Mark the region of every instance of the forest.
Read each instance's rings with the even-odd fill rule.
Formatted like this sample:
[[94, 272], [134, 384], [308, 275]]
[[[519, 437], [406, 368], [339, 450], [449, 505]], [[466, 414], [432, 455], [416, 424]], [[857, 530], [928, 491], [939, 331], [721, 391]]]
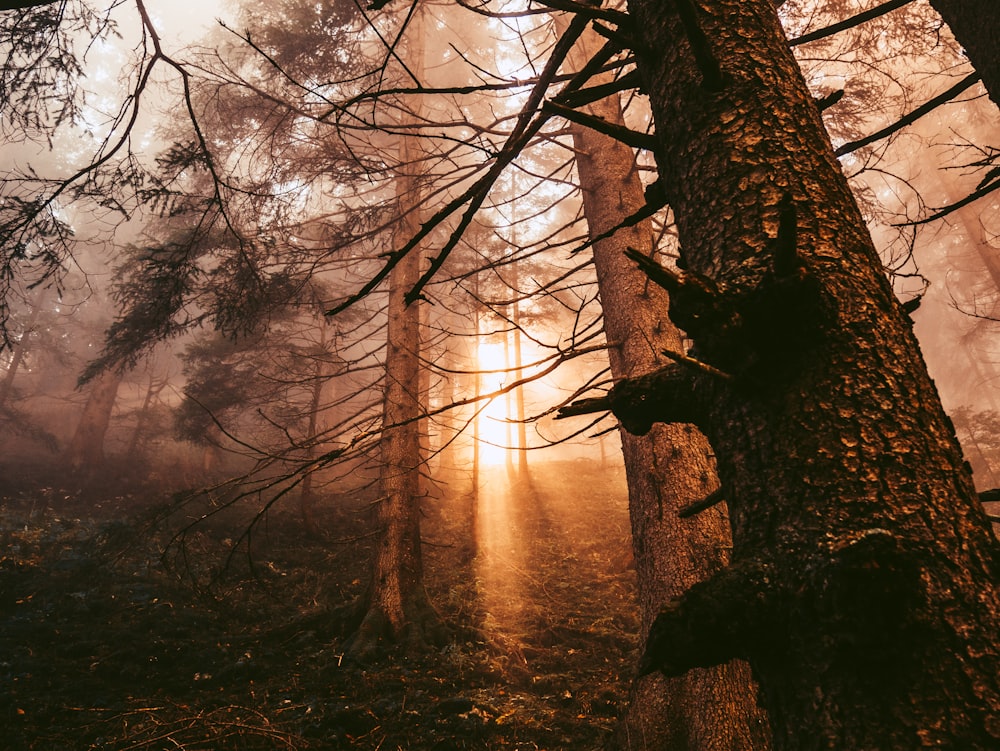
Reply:
[[717, 751], [994, 751], [1000, 747], [1000, 290], [1000, 7], [990, 0], [31, 0], [0, 3], [0, 636], [0, 746], [11, 751], [216, 751], [253, 749]]

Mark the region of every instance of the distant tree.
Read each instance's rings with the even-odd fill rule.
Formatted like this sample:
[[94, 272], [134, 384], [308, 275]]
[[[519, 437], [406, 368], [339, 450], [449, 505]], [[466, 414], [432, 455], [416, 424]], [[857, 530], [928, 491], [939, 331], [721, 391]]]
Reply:
[[966, 406], [953, 411], [951, 415], [956, 427], [957, 434], [966, 450], [976, 478], [982, 478], [985, 490], [1000, 487], [1000, 413], [995, 410], [975, 411]]
[[12, 346], [10, 358], [6, 365], [6, 372], [0, 384], [0, 409], [5, 405], [13, 390], [14, 380], [29, 349], [29, 341], [34, 332], [35, 326], [42, 311], [41, 299], [37, 298], [30, 304], [30, 312], [21, 332]]
[[104, 467], [105, 457], [105, 438], [109, 427], [119, 388], [125, 373], [118, 369], [109, 369], [100, 373], [87, 387], [88, 396], [74, 433], [66, 450], [66, 460], [71, 471], [85, 480], [94, 479]]

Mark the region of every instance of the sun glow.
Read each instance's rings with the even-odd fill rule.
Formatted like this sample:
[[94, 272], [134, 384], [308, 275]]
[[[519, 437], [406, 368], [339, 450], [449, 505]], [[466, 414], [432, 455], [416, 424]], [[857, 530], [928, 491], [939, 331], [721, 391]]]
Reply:
[[[482, 463], [492, 465], [504, 463], [512, 440], [510, 417], [511, 413], [510, 393], [498, 395], [489, 401], [478, 415], [476, 423], [476, 437], [478, 442], [479, 458]], [[490, 394], [501, 389], [512, 379], [512, 373], [507, 371], [508, 356], [507, 347], [504, 343], [484, 341], [480, 343], [477, 349], [478, 370], [480, 371], [480, 394]]]

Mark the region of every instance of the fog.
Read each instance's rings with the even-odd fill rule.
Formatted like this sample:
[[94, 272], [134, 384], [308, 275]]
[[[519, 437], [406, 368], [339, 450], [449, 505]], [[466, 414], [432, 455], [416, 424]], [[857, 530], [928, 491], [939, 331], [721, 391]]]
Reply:
[[[528, 14], [524, 3], [499, 3], [494, 19], [453, 4], [428, 3], [411, 19], [406, 4], [383, 12], [349, 3], [154, 1], [90, 10], [116, 27], [92, 39], [93, 20], [73, 25], [66, 42], [79, 66], [54, 74], [67, 98], [25, 97], [16, 106], [37, 106], [32, 126], [6, 116], [0, 158], [6, 239], [22, 253], [9, 253], [4, 285], [6, 342], [0, 353], [0, 512], [7, 518], [4, 541], [24, 551], [73, 536], [108, 540], [110, 523], [128, 524], [147, 564], [166, 549], [185, 561], [173, 567], [219, 600], [251, 588], [249, 574], [235, 583], [220, 572], [241, 556], [263, 564], [268, 587], [287, 585], [300, 614], [363, 594], [373, 509], [384, 495], [386, 416], [386, 363], [397, 343], [388, 341], [390, 288], [404, 251], [422, 254], [419, 283], [406, 290], [419, 300], [419, 375], [406, 387], [419, 396], [420, 487], [433, 597], [460, 610], [478, 595], [493, 666], [469, 665], [470, 673], [521, 672], [570, 716], [585, 705], [554, 667], [534, 670], [556, 651], [572, 662], [575, 649], [561, 642], [575, 622], [609, 658], [579, 671], [624, 670], [636, 637], [626, 487], [617, 421], [610, 413], [557, 421], [558, 407], [610, 388], [607, 343], [571, 140], [558, 116], [539, 124], [523, 113], [557, 39], [548, 13]], [[1000, 268], [1000, 205], [995, 192], [925, 224], [920, 220], [972, 193], [995, 163], [998, 112], [979, 83], [897, 132], [840, 156], [899, 300], [910, 305], [915, 332], [981, 491], [1000, 486], [1000, 348], [997, 339]], [[816, 97], [846, 91], [824, 114], [835, 149], [877, 131], [966, 76], [972, 67], [922, 1], [829, 39], [794, 48]], [[780, 9], [790, 38], [861, 10], [861, 3], [822, 4], [797, 0]], [[652, 217], [658, 260], [674, 264], [678, 241], [669, 208]], [[650, 128], [646, 95], [630, 88], [623, 96], [625, 122], [637, 132]], [[586, 698], [586, 711], [626, 700], [618, 677]], [[336, 716], [341, 739], [374, 733], [366, 709], [355, 718]], [[599, 581], [592, 593], [560, 568], [572, 559]], [[644, 185], [656, 181], [654, 157], [644, 148], [636, 156]], [[562, 615], [561, 632], [533, 607], [549, 599]], [[134, 588], [114, 593], [144, 611], [155, 602]], [[304, 718], [311, 699], [289, 688], [283, 696]], [[337, 571], [335, 584], [307, 572], [313, 565]], [[503, 724], [507, 706], [487, 711], [491, 728]], [[235, 636], [223, 661], [234, 671], [239, 649]], [[598, 594], [612, 605], [593, 614]], [[555, 87], [571, 77], [551, 70]]]
[[[496, 263], [496, 252], [509, 256], [502, 267], [474, 278], [486, 287], [476, 332], [445, 319], [470, 315], [451, 303], [455, 289], [470, 294], [470, 266], [465, 261], [436, 278], [427, 339], [432, 362], [449, 352], [455, 358], [445, 373], [430, 367], [428, 402], [441, 411], [449, 399], [474, 404], [441, 412], [436, 424], [443, 445], [464, 425], [460, 443], [469, 455], [467, 434], [477, 432], [488, 461], [498, 461], [505, 448], [527, 440], [533, 457], [607, 457], [615, 438], [593, 436], [612, 424], [607, 420], [567, 441], [570, 431], [542, 416], [600, 371], [600, 353], [573, 360], [522, 389], [477, 401], [472, 392], [503, 389], [506, 384], [544, 369], [577, 339], [588, 339], [599, 325], [599, 310], [586, 268], [552, 286], [580, 258], [572, 253], [584, 230], [565, 148], [540, 143], [513, 163], [467, 231], [467, 242], [483, 262]], [[996, 353], [991, 343], [996, 293], [992, 270], [997, 240], [997, 202], [988, 196], [932, 224], [896, 227], [899, 219], [917, 216], [922, 206], [948, 205], [975, 188], [977, 173], [971, 166], [995, 133], [996, 111], [978, 85], [862, 154], [843, 156], [901, 300], [923, 297], [913, 321], [946, 406], [960, 416], [960, 435], [965, 441], [996, 406]], [[56, 278], [33, 289], [38, 264], [14, 279], [10, 320], [13, 347], [6, 348], [5, 404], [18, 411], [12, 454], [57, 469], [70, 442], [91, 386], [75, 384], [87, 363], [103, 350], [104, 329], [120, 314], [114, 298], [115, 270], [121, 264], [124, 248], [140, 245], [164, 231], [155, 202], [137, 202], [135, 193], [102, 200], [94, 191], [116, 190], [119, 185], [95, 182], [76, 200], [58, 199], [58, 214], [74, 234]], [[127, 123], [117, 112], [127, 112], [151, 32], [159, 33], [167, 59], [178, 61], [210, 96], [221, 96], [226, 76], [239, 83], [255, 66], [269, 65], [238, 38], [262, 17], [222, 2], [172, 3], [148, 8], [153, 27], [144, 33], [136, 8], [124, 3], [113, 12], [117, 33], [91, 43], [82, 32], [74, 43], [83, 54], [80, 116], [59, 125], [45, 141], [9, 142], [2, 155], [13, 175], [29, 169], [46, 179], [57, 180], [108, 151]], [[966, 71], [954, 41], [919, 36], [927, 11], [921, 5], [807, 47], [802, 66], [819, 95], [840, 86], [848, 91], [827, 117], [835, 145], [890, 122], [911, 104], [939, 90]], [[177, 359], [183, 350], [212, 327], [211, 303], [194, 294], [182, 316], [187, 321], [161, 342], [149, 342], [141, 358], [126, 368], [103, 442], [107, 459], [129, 450], [131, 471], [158, 477], [190, 477], [206, 461], [197, 446], [178, 437], [172, 417], [182, 407], [186, 382], [197, 365]], [[536, 76], [552, 32], [542, 20], [471, 20], [466, 14], [435, 8], [433, 40], [422, 51], [426, 72], [420, 86], [463, 87], [478, 79], [496, 84]], [[325, 224], [357, 205], [351, 195], [370, 204], [381, 188], [337, 188], [320, 175], [293, 176], [293, 154], [247, 141], [230, 155], [233, 215], [252, 203], [239, 193], [250, 181], [271, 180], [271, 211], [287, 241], [321, 248]], [[233, 133], [208, 110], [187, 118], [177, 69], [157, 61], [149, 92], [143, 92], [124, 156], [150, 167], [176, 139], [191, 139], [193, 126], [218, 145], [219, 159]], [[377, 402], [377, 295], [366, 304], [370, 325], [330, 336], [343, 363], [357, 358], [341, 389], [332, 374], [319, 423], [329, 425], [339, 441], [364, 432], [363, 411]], [[447, 124], [457, 139], [484, 127], [507, 129], [528, 88], [501, 89], [499, 94], [420, 96], [425, 118]], [[426, 212], [469, 185], [477, 151], [495, 139], [488, 128], [468, 142], [475, 148], [437, 147], [454, 167], [452, 176], [426, 162], [434, 187]], [[254, 407], [274, 429], [289, 409], [304, 420], [305, 406], [267, 404], [267, 399], [307, 399], [307, 387], [295, 397], [261, 367]], [[267, 426], [234, 425], [223, 456], [250, 430], [251, 459], [274, 450]], [[316, 283], [358, 287], [361, 267], [316, 267]], [[807, 2], [783, 8], [790, 36], [823, 20]], [[977, 477], [991, 476], [991, 446], [979, 446], [975, 461]], [[473, 388], [456, 373], [490, 370]], [[503, 347], [487, 366], [476, 362], [476, 353]], [[267, 320], [247, 324], [265, 345]], [[640, 122], [649, 117], [636, 99], [627, 113]], [[660, 248], [669, 255], [672, 243], [670, 225], [665, 223]], [[138, 450], [151, 465], [145, 473], [133, 461]], [[303, 322], [282, 321], [282, 338]], [[478, 349], [466, 341], [472, 336], [487, 336]], [[341, 191], [339, 208], [330, 203], [330, 192]], [[302, 130], [298, 137], [319, 138], [321, 132]], [[263, 36], [265, 46], [289, 40]], [[518, 430], [509, 421], [524, 420], [528, 430]]]

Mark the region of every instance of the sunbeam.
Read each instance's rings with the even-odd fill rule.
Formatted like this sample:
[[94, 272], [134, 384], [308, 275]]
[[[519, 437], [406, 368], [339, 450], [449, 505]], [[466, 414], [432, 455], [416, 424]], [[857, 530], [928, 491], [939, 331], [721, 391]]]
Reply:
[[[477, 436], [480, 444], [479, 449], [480, 461], [486, 465], [495, 465], [504, 463], [511, 445], [512, 433], [509, 420], [510, 410], [510, 401], [509, 394], [501, 394], [490, 401], [480, 413], [477, 419]], [[508, 356], [505, 344], [501, 342], [484, 341], [479, 344], [477, 351], [478, 367], [480, 373], [482, 393], [491, 393], [503, 388], [510, 377], [507, 367]]]

